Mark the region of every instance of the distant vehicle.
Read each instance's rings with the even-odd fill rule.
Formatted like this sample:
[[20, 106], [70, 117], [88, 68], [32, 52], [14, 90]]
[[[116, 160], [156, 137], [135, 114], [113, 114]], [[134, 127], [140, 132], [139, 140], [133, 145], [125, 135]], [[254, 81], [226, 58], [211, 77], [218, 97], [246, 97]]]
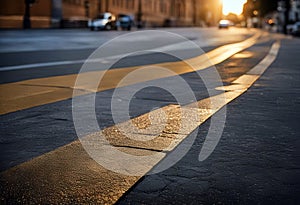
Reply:
[[125, 30], [125, 29], [129, 31], [129, 29], [130, 31], [133, 25], [133, 18], [131, 16], [124, 14], [119, 14], [118, 17], [118, 21], [117, 23], [118, 27], [119, 27], [124, 30]]
[[116, 18], [112, 13], [106, 12], [107, 13], [102, 13], [97, 16], [98, 17], [92, 20], [89, 20], [88, 25], [88, 27], [92, 30], [100, 30], [98, 29], [104, 30], [108, 30], [117, 29]]
[[220, 20], [219, 23], [219, 29], [225, 28], [228, 29], [230, 25], [230, 21], [228, 20]]
[[296, 36], [300, 36], [300, 22], [296, 22], [296, 23], [289, 25], [287, 25], [287, 27], [288, 33]]

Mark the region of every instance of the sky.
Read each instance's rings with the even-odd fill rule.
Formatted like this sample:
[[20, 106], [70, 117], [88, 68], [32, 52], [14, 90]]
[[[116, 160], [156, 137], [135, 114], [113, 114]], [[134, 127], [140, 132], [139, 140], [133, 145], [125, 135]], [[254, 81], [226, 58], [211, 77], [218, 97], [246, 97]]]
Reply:
[[229, 13], [241, 14], [243, 10], [243, 4], [246, 3], [246, 0], [223, 0], [223, 14], [226, 15]]

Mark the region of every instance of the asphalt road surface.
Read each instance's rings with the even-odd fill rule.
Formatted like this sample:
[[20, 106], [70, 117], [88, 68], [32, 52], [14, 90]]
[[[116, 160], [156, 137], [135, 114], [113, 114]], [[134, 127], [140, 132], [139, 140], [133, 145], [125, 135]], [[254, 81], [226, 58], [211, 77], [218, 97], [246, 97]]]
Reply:
[[85, 30], [48, 30], [0, 31], [0, 90], [1, 94], [0, 177], [1, 203], [8, 204], [95, 204], [299, 204], [300, 183], [299, 94], [300, 40], [281, 35], [253, 29], [231, 28], [227, 30], [219, 30], [215, 28], [176, 28], [170, 29], [145, 30], [137, 32], [92, 32]]

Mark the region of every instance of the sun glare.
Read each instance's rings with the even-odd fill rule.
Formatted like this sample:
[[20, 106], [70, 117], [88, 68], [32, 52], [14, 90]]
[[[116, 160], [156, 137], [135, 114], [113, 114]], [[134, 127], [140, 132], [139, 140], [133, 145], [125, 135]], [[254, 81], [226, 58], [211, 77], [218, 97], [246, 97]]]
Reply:
[[224, 15], [228, 15], [229, 13], [233, 13], [239, 15], [243, 12], [243, 6], [245, 2], [246, 4], [246, 0], [223, 0], [223, 13]]

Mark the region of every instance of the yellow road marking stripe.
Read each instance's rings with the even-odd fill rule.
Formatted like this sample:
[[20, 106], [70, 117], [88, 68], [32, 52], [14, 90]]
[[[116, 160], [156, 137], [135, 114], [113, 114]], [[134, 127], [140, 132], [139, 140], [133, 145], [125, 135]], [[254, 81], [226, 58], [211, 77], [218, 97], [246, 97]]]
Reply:
[[[3, 196], [1, 196], [1, 200], [5, 202], [9, 198], [13, 198], [17, 201], [23, 203], [90, 203], [113, 204], [133, 185], [140, 179], [140, 176], [128, 176], [117, 174], [102, 167], [89, 157], [78, 140], [69, 144], [10, 169], [0, 174], [1, 187]], [[273, 45], [268, 55], [256, 66], [246, 74], [238, 78], [232, 85], [242, 85], [236, 89], [228, 87], [230, 91], [205, 99], [199, 101], [183, 107], [182, 109], [186, 110], [187, 116], [182, 116], [190, 118], [190, 124], [184, 129], [184, 133], [174, 134], [178, 129], [178, 123], [181, 119], [178, 113], [180, 108], [176, 105], [170, 105], [159, 109], [163, 109], [171, 121], [167, 123], [164, 134], [146, 143], [142, 142], [134, 142], [117, 131], [117, 125], [105, 129], [108, 139], [112, 145], [124, 152], [136, 155], [151, 155], [154, 153], [160, 153], [162, 154], [150, 162], [148, 161], [143, 164], [136, 165], [135, 169], [143, 169], [144, 174], [159, 162], [166, 154], [177, 146], [192, 131], [224, 106], [242, 94], [257, 80], [276, 58], [280, 47], [280, 43], [276, 41]], [[142, 127], [147, 123], [148, 115], [157, 116], [158, 109], [149, 113], [145, 114], [132, 120], [133, 122]], [[98, 133], [94, 133], [86, 137], [95, 137], [96, 141]], [[110, 163], [116, 163], [119, 161], [113, 158]], [[171, 149], [163, 149], [172, 143]], [[199, 120], [193, 120], [196, 114]]]
[[[86, 79], [81, 86], [74, 87], [77, 76], [76, 74], [28, 80], [0, 85], [0, 91], [1, 95], [0, 100], [0, 114], [5, 114], [37, 106], [72, 98], [73, 93], [72, 92], [73, 88], [81, 90], [75, 94], [81, 95], [91, 92], [96, 92], [111, 89], [116, 87], [120, 81], [122, 79], [130, 72], [140, 68], [139, 66], [125, 68], [115, 69], [108, 70], [104, 75], [104, 71], [100, 71], [81, 73], [80, 79]], [[253, 45], [262, 33], [258, 33], [247, 40], [241, 42], [222, 46], [209, 52], [205, 55], [203, 55], [183, 61], [178, 62], [162, 63], [148, 66], [158, 66], [167, 68], [173, 71], [177, 74], [182, 74], [195, 71], [187, 64], [190, 64], [198, 70], [208, 68], [209, 66], [217, 64], [227, 59], [231, 56]], [[170, 73], [152, 73], [152, 75], [144, 76], [141, 78], [136, 78], [134, 81], [124, 85], [123, 86], [170, 76]], [[94, 82], [98, 82], [102, 74], [104, 77], [101, 86], [95, 90], [94, 86]]]

